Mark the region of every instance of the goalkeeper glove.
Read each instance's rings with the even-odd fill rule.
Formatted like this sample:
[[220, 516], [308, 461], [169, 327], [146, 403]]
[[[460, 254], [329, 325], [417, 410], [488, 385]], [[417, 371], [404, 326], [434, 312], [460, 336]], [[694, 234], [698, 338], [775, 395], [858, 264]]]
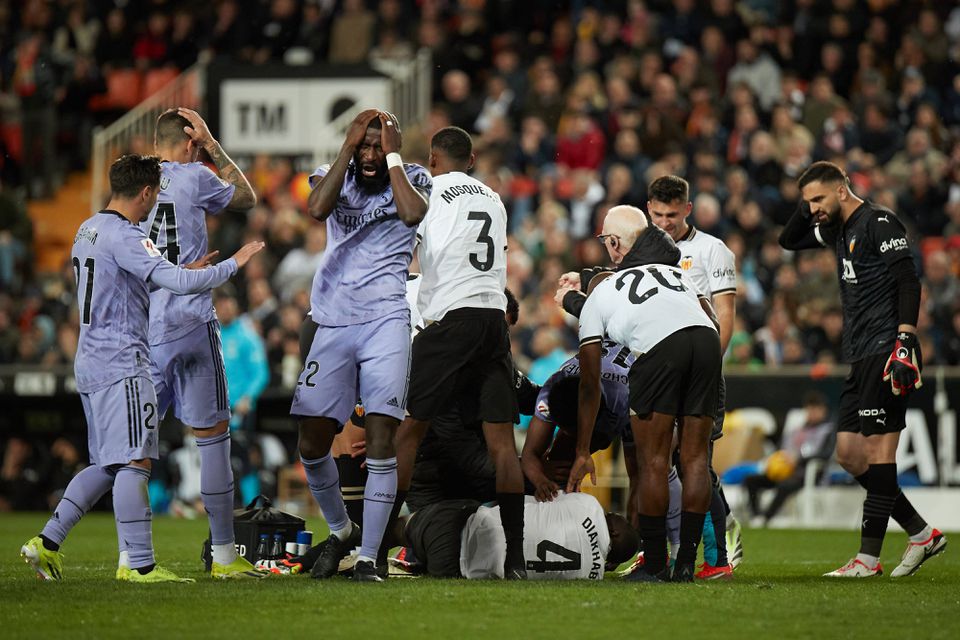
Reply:
[[890, 380], [893, 394], [898, 396], [906, 393], [913, 389], [919, 389], [922, 385], [920, 368], [919, 347], [917, 337], [914, 333], [900, 332], [898, 336], [892, 352], [885, 365], [883, 376], [884, 381]]

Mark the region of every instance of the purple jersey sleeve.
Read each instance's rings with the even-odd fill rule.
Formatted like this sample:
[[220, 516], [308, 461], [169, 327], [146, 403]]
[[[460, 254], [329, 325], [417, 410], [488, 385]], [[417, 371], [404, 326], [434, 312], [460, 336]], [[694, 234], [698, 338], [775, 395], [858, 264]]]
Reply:
[[198, 182], [197, 189], [197, 205], [208, 213], [215, 214], [224, 210], [229, 204], [237, 188], [216, 175], [205, 165], [197, 173]]
[[161, 252], [147, 236], [140, 227], [133, 225], [121, 225], [118, 232], [118, 241], [114, 249], [115, 260], [121, 268], [147, 283], [153, 271], [162, 264], [171, 264], [166, 261]]

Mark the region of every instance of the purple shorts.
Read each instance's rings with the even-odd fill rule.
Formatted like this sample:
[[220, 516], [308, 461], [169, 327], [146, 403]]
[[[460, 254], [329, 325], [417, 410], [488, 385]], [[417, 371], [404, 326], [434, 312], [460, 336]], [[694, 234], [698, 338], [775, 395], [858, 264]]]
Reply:
[[410, 349], [410, 318], [408, 309], [366, 323], [339, 327], [319, 326], [314, 337], [294, 394], [290, 414], [296, 416], [331, 418], [343, 425], [352, 413], [360, 396], [367, 414], [382, 414], [401, 420], [405, 417], [406, 399], [409, 381]]
[[156, 394], [153, 383], [145, 377], [133, 377], [124, 379], [93, 393], [81, 393], [81, 399], [88, 426], [88, 444], [91, 463], [103, 467], [119, 464], [127, 464], [134, 460], [158, 458], [158, 442], [157, 427], [159, 423]]
[[172, 405], [174, 416], [189, 427], [208, 428], [230, 419], [230, 412], [220, 336], [220, 326], [217, 320], [199, 325], [184, 336], [171, 342], [151, 346], [151, 357], [153, 364], [151, 372], [158, 398], [161, 419]]

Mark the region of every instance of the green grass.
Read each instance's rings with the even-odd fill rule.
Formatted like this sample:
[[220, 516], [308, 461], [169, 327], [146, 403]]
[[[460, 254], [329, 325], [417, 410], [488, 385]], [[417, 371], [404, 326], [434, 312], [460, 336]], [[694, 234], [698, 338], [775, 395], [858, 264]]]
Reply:
[[[3, 514], [0, 518], [0, 637], [141, 638], [299, 637], [332, 638], [486, 638], [496, 640], [522, 638], [768, 638], [960, 638], [960, 555], [953, 549], [930, 561], [916, 576], [899, 580], [828, 581], [818, 576], [847, 560], [858, 544], [856, 532], [810, 531], [745, 531], [745, 561], [732, 582], [688, 585], [633, 585], [610, 579], [602, 583], [511, 583], [394, 579], [383, 585], [360, 585], [341, 579], [319, 582], [303, 576], [273, 578], [253, 583], [215, 583], [203, 574], [198, 553], [207, 528], [204, 520], [190, 521], [157, 518], [153, 527], [159, 562], [178, 573], [198, 579], [195, 585], [136, 585], [115, 583], [116, 541], [112, 516], [100, 513], [87, 516], [65, 545], [65, 580], [60, 583], [38, 581], [18, 557], [19, 546], [42, 527], [46, 514]], [[889, 572], [896, 565], [906, 540], [902, 533], [890, 534], [881, 560]], [[310, 521], [315, 533], [326, 529], [320, 521]]]

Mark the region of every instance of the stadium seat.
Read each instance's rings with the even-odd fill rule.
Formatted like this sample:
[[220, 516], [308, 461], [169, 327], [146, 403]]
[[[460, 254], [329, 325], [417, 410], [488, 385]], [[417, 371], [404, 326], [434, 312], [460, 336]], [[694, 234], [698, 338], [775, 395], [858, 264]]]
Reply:
[[97, 111], [128, 110], [136, 106], [141, 101], [141, 94], [142, 78], [140, 72], [134, 69], [118, 69], [109, 72], [106, 77], [107, 90], [106, 94], [99, 95], [92, 97], [89, 104], [91, 109]]
[[153, 95], [162, 88], [174, 80], [179, 76], [179, 70], [174, 68], [166, 68], [150, 70], [144, 75], [143, 86], [142, 99], [145, 99]]

